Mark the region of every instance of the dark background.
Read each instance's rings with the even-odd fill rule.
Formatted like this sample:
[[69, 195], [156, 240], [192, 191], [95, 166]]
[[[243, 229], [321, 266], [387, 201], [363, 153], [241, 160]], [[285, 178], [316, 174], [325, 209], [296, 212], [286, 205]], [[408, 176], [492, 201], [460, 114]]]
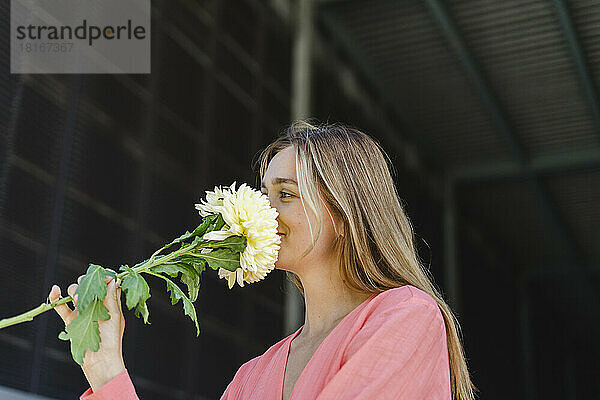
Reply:
[[[380, 141], [394, 163], [396, 184], [416, 233], [419, 255], [448, 300], [449, 254], [455, 252], [459, 297], [451, 302], [460, 322], [469, 369], [483, 399], [588, 399], [598, 395], [600, 316], [599, 284], [600, 258], [600, 114], [597, 97], [600, 62], [600, 5], [595, 1], [328, 1], [316, 2], [311, 116], [319, 120], [352, 124]], [[216, 185], [246, 182], [258, 188], [257, 172], [252, 163], [262, 148], [290, 123], [296, 1], [227, 0], [221, 1], [152, 1], [152, 73], [148, 75], [11, 75], [9, 55], [9, 1], [0, 3], [0, 319], [29, 310], [44, 301], [53, 282], [64, 290], [93, 262], [116, 270], [121, 263], [135, 264], [200, 221], [193, 205]], [[205, 275], [196, 306], [202, 331], [200, 338], [179, 305], [171, 306], [162, 283], [151, 278], [150, 325], [145, 326], [126, 309], [125, 362], [141, 399], [218, 399], [240, 366], [284, 337], [284, 273], [276, 270], [262, 282], [229, 291], [210, 269]], [[30, 322], [0, 331], [0, 385], [57, 399], [76, 399], [88, 386], [66, 343], [57, 339], [64, 323], [50, 311]]]

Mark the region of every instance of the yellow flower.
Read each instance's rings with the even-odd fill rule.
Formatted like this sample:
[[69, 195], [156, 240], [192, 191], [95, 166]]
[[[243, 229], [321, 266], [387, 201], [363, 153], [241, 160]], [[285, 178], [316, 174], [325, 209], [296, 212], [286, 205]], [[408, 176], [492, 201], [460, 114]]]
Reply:
[[217, 186], [213, 192], [207, 191], [206, 201], [202, 204], [195, 204], [203, 217], [211, 214], [220, 213], [225, 223], [221, 230], [208, 232], [202, 238], [206, 240], [223, 240], [230, 236], [244, 236], [247, 240], [246, 248], [240, 255], [241, 267], [232, 272], [222, 268], [218, 269], [218, 277], [227, 279], [230, 290], [236, 283], [243, 288], [244, 282], [253, 283], [263, 279], [272, 270], [277, 259], [281, 239], [277, 234], [277, 210], [271, 207], [267, 196], [243, 183], [236, 192], [235, 186], [236, 182], [224, 190]]

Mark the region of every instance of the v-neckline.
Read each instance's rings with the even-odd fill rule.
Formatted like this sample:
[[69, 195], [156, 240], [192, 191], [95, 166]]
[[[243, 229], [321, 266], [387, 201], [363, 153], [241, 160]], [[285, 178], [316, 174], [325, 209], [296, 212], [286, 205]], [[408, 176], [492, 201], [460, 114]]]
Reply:
[[[355, 308], [343, 318], [338, 323], [324, 339], [319, 345], [297, 379], [288, 400], [292, 400], [296, 384], [300, 381], [305, 372], [319, 351], [327, 340], [342, 323], [354, 313], [372, 300], [372, 299], [380, 293], [374, 293]], [[285, 377], [291, 345], [291, 343], [299, 334], [305, 325], [304, 323], [296, 332], [289, 337], [284, 347], [285, 351], [282, 372], [279, 381], [279, 392], [278, 400], [283, 400], [283, 389]]]

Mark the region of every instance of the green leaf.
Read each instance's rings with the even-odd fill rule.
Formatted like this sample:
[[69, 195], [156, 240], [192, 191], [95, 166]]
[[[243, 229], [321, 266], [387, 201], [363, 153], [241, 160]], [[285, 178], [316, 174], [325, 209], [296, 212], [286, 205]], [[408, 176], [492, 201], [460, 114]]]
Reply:
[[228, 248], [236, 252], [242, 252], [245, 250], [247, 243], [246, 237], [240, 236], [230, 236], [223, 240], [219, 241], [218, 240], [214, 241], [204, 241], [201, 245], [201, 247], [208, 248]]
[[100, 300], [95, 300], [87, 307], [85, 312], [80, 312], [74, 320], [66, 326], [66, 332], [61, 332], [58, 337], [62, 340], [71, 340], [71, 353], [73, 358], [79, 365], [83, 365], [83, 359], [88, 348], [92, 351], [98, 351], [100, 343], [99, 320], [107, 321], [111, 318], [108, 310]]
[[201, 259], [196, 262], [191, 263], [191, 264], [199, 275], [200, 281], [202, 280], [202, 272], [204, 272], [206, 268], [206, 261], [203, 259]]
[[181, 282], [187, 286], [188, 290], [188, 296], [193, 303], [197, 299], [200, 287], [200, 277], [194, 268], [186, 264], [178, 264], [182, 269]]
[[200, 262], [204, 262], [204, 260], [194, 255], [188, 255], [184, 254], [177, 257], [167, 264], [161, 264], [164, 265], [174, 264], [183, 263], [187, 263], [191, 264]]
[[143, 318], [145, 324], [151, 324], [149, 321], [149, 313], [148, 308], [146, 302], [140, 302], [136, 307], [135, 312], [135, 316], [138, 318]]
[[[196, 301], [200, 286], [200, 274], [204, 269], [203, 265], [200, 272], [200, 267], [196, 268], [186, 263], [179, 262], [175, 263], [164, 264], [151, 268], [152, 271], [158, 273], [165, 273], [172, 277], [177, 277], [178, 273], [181, 272], [181, 280], [188, 288], [188, 296], [192, 302]], [[194, 259], [194, 264], [201, 264], [197, 261], [205, 262], [201, 260]]]
[[199, 254], [195, 254], [199, 257], [205, 259], [209, 266], [214, 270], [218, 270], [218, 268], [222, 268], [226, 269], [230, 271], [235, 271], [240, 266], [240, 253], [232, 250], [228, 248], [219, 248], [209, 253]]
[[213, 214], [204, 218], [202, 223], [192, 232], [190, 236], [199, 236], [201, 237], [214, 222], [217, 218], [217, 214]]
[[150, 270], [156, 273], [164, 273], [170, 276], [171, 277], [177, 277], [180, 271], [180, 269], [174, 264], [168, 263], [170, 264], [163, 264], [150, 268]]
[[151, 272], [147, 272], [150, 274], [161, 278], [166, 281], [167, 291], [170, 292], [170, 296], [172, 305], [177, 304], [180, 299], [183, 301], [184, 314], [189, 316], [195, 324], [197, 329], [197, 337], [200, 333], [200, 330], [197, 319], [196, 311], [194, 306], [192, 302], [178, 286], [172, 281], [168, 278], [162, 275]]
[[115, 274], [98, 265], [90, 264], [86, 273], [83, 277], [75, 293], [78, 295], [77, 310], [80, 313], [85, 313], [87, 309], [94, 301], [98, 300], [102, 301], [105, 299], [107, 291], [107, 284], [104, 279], [109, 276], [116, 277]]
[[218, 214], [213, 214], [218, 216], [217, 217], [217, 218], [215, 222], [214, 221], [213, 229], [210, 230], [221, 230], [221, 229], [225, 224], [224, 220], [221, 214], [220, 213]]
[[148, 324], [148, 310], [145, 301], [151, 297], [149, 286], [143, 277], [136, 271], [125, 265], [120, 269], [130, 273], [124, 277], [121, 283], [121, 288], [126, 295], [126, 304], [129, 310], [135, 307], [138, 318], [140, 314], [144, 317], [144, 323]]
[[175, 244], [183, 242], [193, 237], [200, 237], [210, 229], [210, 227], [214, 225], [218, 218], [219, 214], [212, 214], [204, 218], [201, 224], [197, 227], [191, 232], [188, 231], [184, 234], [179, 237], [163, 247], [163, 250]]

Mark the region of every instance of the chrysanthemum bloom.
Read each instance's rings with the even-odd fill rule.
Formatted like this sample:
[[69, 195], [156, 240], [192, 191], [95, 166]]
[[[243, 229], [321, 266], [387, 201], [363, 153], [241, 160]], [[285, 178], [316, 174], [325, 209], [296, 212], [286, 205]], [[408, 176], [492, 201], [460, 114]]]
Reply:
[[[225, 223], [222, 230], [208, 232], [202, 238], [206, 240], [223, 240], [230, 236], [244, 236], [247, 240], [246, 248], [240, 255], [240, 262], [241, 268], [231, 271], [222, 268], [218, 269], [218, 277], [227, 279], [229, 288], [233, 287], [236, 282], [243, 288], [244, 282], [253, 283], [263, 279], [274, 267], [280, 246], [280, 238], [277, 234], [277, 220], [278, 212], [271, 207], [267, 196], [248, 186], [244, 183], [235, 191], [236, 182], [224, 190], [216, 186], [214, 191], [206, 191], [206, 201], [195, 205], [202, 217], [217, 213], [221, 214]], [[206, 252], [210, 249], [202, 249]]]

